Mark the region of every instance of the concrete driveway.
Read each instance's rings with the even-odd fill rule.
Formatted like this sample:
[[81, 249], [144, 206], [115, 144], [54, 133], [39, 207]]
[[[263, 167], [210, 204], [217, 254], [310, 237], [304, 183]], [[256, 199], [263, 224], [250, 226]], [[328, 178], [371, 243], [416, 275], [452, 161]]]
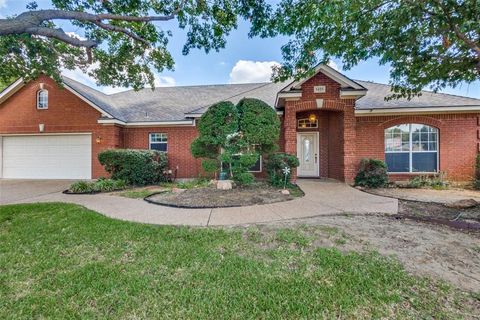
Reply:
[[65, 202], [78, 204], [105, 215], [116, 219], [153, 224], [206, 226], [219, 225], [232, 225], [261, 223], [326, 215], [378, 213], [395, 214], [398, 210], [398, 200], [361, 192], [341, 182], [320, 180], [299, 180], [298, 183], [305, 193], [305, 196], [291, 201], [262, 205], [228, 208], [202, 209], [184, 209], [167, 207], [148, 203], [140, 199], [130, 199], [110, 194], [84, 195], [66, 195], [59, 192], [67, 187], [70, 182], [62, 181], [25, 182], [22, 189], [21, 182], [12, 181], [3, 181], [0, 191], [4, 193], [3, 203]]
[[60, 192], [68, 188], [73, 181], [69, 180], [36, 180], [0, 179], [0, 205], [5, 204], [25, 201], [29, 202], [30, 199], [51, 194]]

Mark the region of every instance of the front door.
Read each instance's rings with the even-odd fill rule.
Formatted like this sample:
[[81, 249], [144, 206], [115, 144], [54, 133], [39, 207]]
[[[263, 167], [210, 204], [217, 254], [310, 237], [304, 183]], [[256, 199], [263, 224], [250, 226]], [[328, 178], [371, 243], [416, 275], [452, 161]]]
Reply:
[[298, 168], [298, 177], [318, 177], [319, 175], [318, 137], [318, 132], [312, 132], [310, 133], [298, 133], [297, 138], [297, 155], [301, 164]]

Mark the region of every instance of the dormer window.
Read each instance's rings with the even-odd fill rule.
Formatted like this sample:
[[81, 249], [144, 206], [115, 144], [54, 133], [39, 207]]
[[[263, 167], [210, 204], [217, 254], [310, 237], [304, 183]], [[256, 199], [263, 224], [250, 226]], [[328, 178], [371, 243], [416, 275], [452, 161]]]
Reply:
[[48, 91], [43, 89], [42, 89], [37, 92], [37, 109], [48, 109]]

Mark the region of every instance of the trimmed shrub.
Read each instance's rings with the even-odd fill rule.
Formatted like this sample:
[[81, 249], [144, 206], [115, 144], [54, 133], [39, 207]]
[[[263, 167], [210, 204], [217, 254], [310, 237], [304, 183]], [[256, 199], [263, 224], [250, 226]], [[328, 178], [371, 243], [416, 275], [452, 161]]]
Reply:
[[100, 163], [104, 166], [106, 171], [111, 174], [112, 179], [119, 180], [123, 180], [126, 184], [133, 185], [139, 185], [156, 184], [165, 180], [165, 170], [167, 169], [168, 163], [167, 155], [165, 153], [153, 150], [118, 149], [112, 149], [101, 152], [98, 157]]
[[[298, 158], [294, 155], [289, 154], [285, 153], [277, 153], [270, 155], [266, 161], [266, 166], [268, 181], [271, 185], [278, 187], [283, 187], [285, 182], [285, 176], [282, 170], [286, 167], [289, 167], [291, 171], [299, 166], [299, 162]], [[291, 178], [291, 172], [287, 177], [287, 186], [290, 182]]]
[[249, 172], [239, 172], [233, 176], [233, 180], [236, 184], [244, 186], [247, 185], [251, 185], [254, 181], [255, 179], [253, 174]]
[[272, 153], [278, 149], [278, 142], [280, 134], [280, 121], [274, 109], [262, 100], [251, 98], [244, 98], [236, 105], [239, 115], [239, 128], [242, 133], [242, 138], [247, 145], [253, 145], [258, 146], [257, 152], [263, 153]]
[[360, 163], [360, 167], [356, 177], [355, 178], [355, 185], [360, 186], [372, 188], [377, 188], [384, 187], [388, 184], [387, 167], [384, 161], [379, 160], [375, 159], [362, 159]]

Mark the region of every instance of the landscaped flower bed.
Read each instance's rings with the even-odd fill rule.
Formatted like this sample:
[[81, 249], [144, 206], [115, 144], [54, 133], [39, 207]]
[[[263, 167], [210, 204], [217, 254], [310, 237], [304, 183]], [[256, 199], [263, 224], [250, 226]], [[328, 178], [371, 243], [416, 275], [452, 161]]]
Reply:
[[152, 203], [169, 206], [185, 208], [205, 208], [232, 207], [267, 204], [291, 200], [303, 196], [303, 192], [295, 185], [291, 185], [289, 189], [289, 194], [283, 194], [280, 189], [271, 186], [265, 183], [258, 182], [248, 186], [237, 187], [231, 190], [219, 190], [213, 185], [206, 186], [188, 189], [174, 189], [161, 192], [147, 197], [145, 200]]
[[84, 181], [79, 181], [72, 184], [68, 189], [63, 192], [66, 194], [92, 194], [102, 192], [109, 192], [123, 190], [127, 188], [126, 183], [122, 180], [118, 180], [101, 178], [96, 181], [92, 182]]

